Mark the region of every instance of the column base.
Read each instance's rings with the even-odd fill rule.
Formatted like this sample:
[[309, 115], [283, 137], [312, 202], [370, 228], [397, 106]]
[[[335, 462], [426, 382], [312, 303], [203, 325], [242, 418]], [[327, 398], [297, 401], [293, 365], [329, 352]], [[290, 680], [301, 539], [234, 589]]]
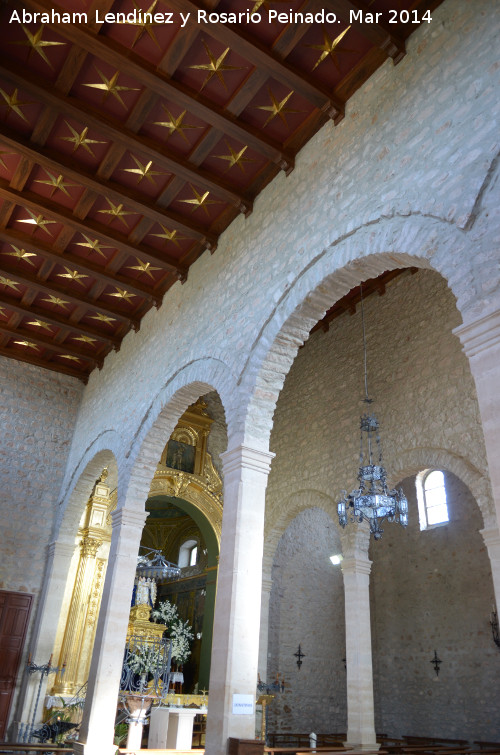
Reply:
[[118, 746], [114, 744], [96, 743], [91, 743], [75, 742], [73, 745], [74, 755], [116, 755], [118, 748]]
[[371, 744], [369, 743], [361, 744], [350, 741], [346, 741], [342, 744], [347, 748], [351, 748], [349, 749], [357, 750], [375, 752], [379, 750], [381, 746], [381, 744], [377, 742]]

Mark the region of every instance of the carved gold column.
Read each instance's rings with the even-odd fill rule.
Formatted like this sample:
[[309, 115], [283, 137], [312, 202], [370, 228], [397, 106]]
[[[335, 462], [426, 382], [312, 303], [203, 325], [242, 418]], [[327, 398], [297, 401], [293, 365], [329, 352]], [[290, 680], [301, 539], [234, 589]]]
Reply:
[[83, 527], [80, 531], [80, 555], [58, 663], [58, 667], [65, 670], [57, 674], [52, 694], [67, 695], [74, 695], [87, 680], [98, 614], [106, 570], [107, 558], [97, 558], [97, 554], [104, 542], [108, 543], [110, 539], [109, 527], [106, 522], [110, 499], [109, 487], [105, 482], [107, 474], [105, 470], [97, 483], [87, 505], [83, 522]]

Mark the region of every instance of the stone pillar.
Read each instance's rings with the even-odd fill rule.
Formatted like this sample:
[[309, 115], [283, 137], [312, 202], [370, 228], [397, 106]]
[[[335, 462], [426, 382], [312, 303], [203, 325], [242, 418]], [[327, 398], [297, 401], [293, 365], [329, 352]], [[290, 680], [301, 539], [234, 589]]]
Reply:
[[[47, 550], [47, 562], [40, 601], [29, 650], [33, 662], [42, 665], [48, 662], [53, 653], [55, 636], [63, 602], [68, 574], [76, 546], [74, 538], [62, 538], [58, 541], [50, 543]], [[39, 675], [33, 675], [23, 674], [22, 684], [15, 717], [16, 721], [26, 723], [31, 720], [33, 713], [33, 707], [37, 692], [40, 679]], [[45, 689], [47, 685], [47, 677], [44, 677], [36, 718], [40, 722], [42, 717]]]
[[[224, 505], [217, 594], [215, 609], [205, 755], [219, 755], [226, 752], [228, 737], [253, 739], [255, 731], [255, 700], [258, 662], [265, 499], [267, 479], [273, 454], [243, 446], [238, 446], [222, 454], [224, 477]], [[245, 707], [250, 700], [254, 704]], [[235, 695], [247, 696], [238, 699]], [[235, 711], [246, 711], [241, 715]]]
[[270, 576], [263, 578], [262, 583], [261, 606], [261, 619], [260, 630], [259, 651], [258, 672], [262, 681], [267, 681], [268, 650], [269, 630], [269, 615], [270, 595], [272, 587], [272, 580]]
[[347, 707], [348, 720], [347, 745], [362, 749], [377, 749], [374, 718], [373, 677], [370, 617], [369, 580], [371, 562], [368, 558], [369, 535], [368, 526], [350, 524], [341, 535], [343, 550], [342, 572], [344, 581], [346, 637]]
[[[496, 512], [496, 522], [485, 522], [485, 527], [498, 526], [500, 522], [500, 359], [500, 309], [453, 329], [453, 333], [459, 337], [465, 354], [469, 360], [472, 375], [475, 382], [484, 438], [492, 491]], [[497, 607], [500, 601], [500, 558], [492, 558], [492, 551], [486, 542], [491, 561], [493, 581], [495, 588]]]
[[114, 755], [116, 748], [113, 744], [114, 724], [133, 587], [137, 563], [137, 556], [143, 528], [147, 513], [143, 511], [120, 509], [112, 513], [112, 535], [109, 559], [89, 675], [88, 688], [79, 739], [74, 748], [76, 755]]
[[497, 612], [498, 614], [500, 607], [500, 531], [498, 527], [480, 530], [480, 532], [483, 537], [488, 553], [490, 559]]

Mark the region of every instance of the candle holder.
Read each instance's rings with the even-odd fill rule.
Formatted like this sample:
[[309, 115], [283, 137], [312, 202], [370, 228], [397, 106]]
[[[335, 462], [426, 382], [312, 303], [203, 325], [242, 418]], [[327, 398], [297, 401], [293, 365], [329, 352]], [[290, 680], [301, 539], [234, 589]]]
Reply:
[[65, 663], [62, 668], [51, 666], [53, 656], [51, 655], [48, 662], [42, 665], [38, 665], [31, 660], [31, 653], [26, 664], [26, 671], [30, 676], [37, 673], [41, 674], [38, 686], [37, 693], [34, 705], [31, 723], [24, 729], [22, 742], [31, 742], [35, 728], [35, 723], [41, 691], [42, 685], [44, 678], [53, 673], [58, 673], [60, 670], [63, 675], [65, 671]]

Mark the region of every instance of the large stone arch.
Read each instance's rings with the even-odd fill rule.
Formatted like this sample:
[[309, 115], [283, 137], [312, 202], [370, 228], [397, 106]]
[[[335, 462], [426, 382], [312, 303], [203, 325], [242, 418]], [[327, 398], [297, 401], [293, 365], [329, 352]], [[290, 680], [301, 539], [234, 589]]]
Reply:
[[462, 302], [463, 282], [469, 275], [469, 266], [454, 266], [454, 260], [467, 258], [467, 241], [465, 233], [443, 219], [415, 215], [410, 217], [396, 216], [376, 219], [358, 227], [336, 240], [313, 259], [290, 283], [267, 318], [250, 349], [247, 359], [238, 378], [238, 384], [249, 398], [247, 404], [239, 409], [239, 425], [244, 434], [241, 442], [267, 449], [274, 410], [282, 385], [300, 346], [307, 340], [310, 330], [333, 304], [364, 279], [375, 277], [385, 271], [409, 266], [433, 270], [443, 275], [455, 297], [460, 312]]
[[119, 476], [118, 453], [119, 436], [115, 431], [109, 430], [100, 434], [87, 448], [82, 455], [81, 459], [72, 472], [66, 485], [63, 489], [54, 528], [54, 540], [64, 537], [71, 539], [76, 533], [83, 510], [88, 500], [94, 485], [104, 467], [108, 467], [108, 482], [112, 490], [117, 489]]
[[129, 473], [126, 488], [119, 497], [118, 506], [123, 505], [125, 498], [136, 506], [142, 507], [148, 496], [152, 479], [163, 449], [177, 422], [189, 405], [193, 403], [202, 395], [215, 390], [220, 396], [225, 412], [229, 437], [234, 431], [234, 407], [237, 396], [237, 390], [234, 378], [225, 364], [218, 360], [208, 358], [193, 361], [173, 375], [150, 402], [140, 425], [125, 454]]

